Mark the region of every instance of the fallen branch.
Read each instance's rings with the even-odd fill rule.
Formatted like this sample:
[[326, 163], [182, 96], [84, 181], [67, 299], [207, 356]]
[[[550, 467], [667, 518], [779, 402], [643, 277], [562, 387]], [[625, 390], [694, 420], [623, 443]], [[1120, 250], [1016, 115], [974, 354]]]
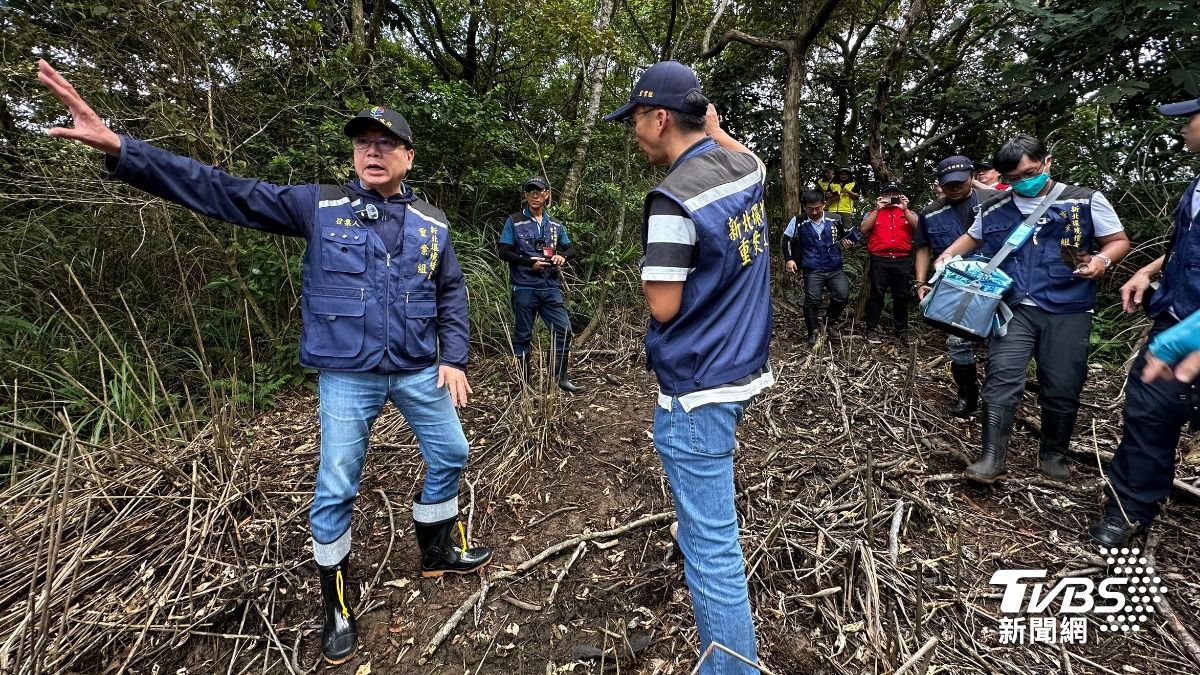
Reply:
[[[1186, 651], [1188, 656], [1200, 667], [1200, 645], [1184, 624], [1169, 602], [1165, 595], [1161, 595], [1157, 605], [1157, 609], [1167, 621], [1169, 627]], [[1149, 568], [1159, 568], [1153, 556], [1161, 540], [1161, 532], [1155, 531], [1148, 535], [1146, 555]]]
[[929, 638], [919, 650], [907, 661], [896, 670], [894, 675], [904, 675], [911, 673], [918, 675], [924, 675], [928, 670], [929, 664], [933, 655], [933, 651], [938, 643], [938, 638], [935, 636]]
[[418, 665], [423, 665], [453, 631], [462, 619], [486, 594], [489, 587], [501, 581], [512, 580], [549, 558], [565, 550], [596, 539], [606, 539], [615, 537], [640, 527], [667, 521], [674, 518], [674, 512], [665, 512], [644, 517], [613, 529], [582, 534], [554, 545], [550, 547], [511, 570], [505, 570], [498, 573], [489, 580], [483, 580], [480, 589], [469, 597], [451, 616], [430, 641], [422, 652]]

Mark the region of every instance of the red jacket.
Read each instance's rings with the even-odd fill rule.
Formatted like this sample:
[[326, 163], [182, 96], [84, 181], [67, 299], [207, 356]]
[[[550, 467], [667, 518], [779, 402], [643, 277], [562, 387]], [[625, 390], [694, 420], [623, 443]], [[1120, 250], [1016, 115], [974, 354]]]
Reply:
[[897, 206], [889, 206], [884, 208], [878, 213], [875, 225], [868, 235], [867, 247], [869, 254], [891, 256], [911, 254], [914, 228], [906, 219], [902, 208]]

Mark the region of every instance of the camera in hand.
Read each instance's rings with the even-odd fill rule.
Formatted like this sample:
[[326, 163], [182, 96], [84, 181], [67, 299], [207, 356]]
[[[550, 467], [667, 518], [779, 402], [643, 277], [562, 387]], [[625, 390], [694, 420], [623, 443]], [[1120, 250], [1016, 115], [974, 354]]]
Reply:
[[902, 202], [900, 196], [892, 196], [889, 200], [892, 205], [898, 205]]

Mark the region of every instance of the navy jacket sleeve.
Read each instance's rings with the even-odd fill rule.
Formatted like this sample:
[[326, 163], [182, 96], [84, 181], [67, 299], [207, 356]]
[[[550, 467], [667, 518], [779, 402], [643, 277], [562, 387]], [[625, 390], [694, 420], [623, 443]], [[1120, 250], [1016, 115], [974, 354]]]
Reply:
[[141, 141], [123, 136], [120, 157], [106, 156], [106, 167], [112, 176], [132, 186], [207, 216], [245, 227], [272, 233], [293, 236], [307, 236], [312, 226], [317, 204], [318, 187], [313, 185], [279, 186], [251, 178], [240, 178], [190, 158], [175, 154]]
[[440, 362], [466, 371], [468, 359], [469, 327], [466, 283], [464, 274], [456, 258], [452, 242], [448, 237], [440, 256], [437, 272], [437, 331], [440, 349]]

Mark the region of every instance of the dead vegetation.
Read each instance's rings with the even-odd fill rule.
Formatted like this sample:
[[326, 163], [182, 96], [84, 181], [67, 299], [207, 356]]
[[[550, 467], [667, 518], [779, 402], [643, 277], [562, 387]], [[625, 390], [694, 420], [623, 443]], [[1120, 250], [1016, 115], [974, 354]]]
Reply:
[[[357, 659], [333, 669], [318, 662], [317, 583], [308, 548], [307, 513], [318, 455], [315, 397], [300, 393], [269, 414], [170, 448], [102, 447], [71, 437], [48, 439], [22, 479], [0, 496], [0, 548], [9, 558], [0, 573], [0, 671], [13, 674], [68, 673], [689, 673], [699, 660], [682, 566], [667, 530], [672, 517], [669, 492], [649, 437], [654, 382], [638, 361], [637, 331], [617, 322], [579, 355], [584, 396], [521, 396], [499, 361], [476, 369], [472, 376], [479, 398], [464, 415], [473, 450], [461, 503], [473, 539], [497, 549], [497, 559], [482, 577], [420, 579], [408, 512], [424, 466], [401, 417], [389, 411], [376, 426], [353, 527], [362, 644]], [[1098, 510], [1098, 457], [1114, 449], [1120, 430], [1122, 372], [1092, 371], [1074, 444], [1076, 481], [1054, 484], [1036, 474], [1034, 434], [1019, 429], [1014, 438], [1009, 478], [989, 489], [966, 485], [958, 473], [979, 442], [978, 421], [949, 418], [939, 410], [951, 392], [937, 333], [913, 350], [849, 339], [807, 350], [787, 326], [798, 319], [782, 305], [774, 363], [780, 383], [755, 403], [739, 435], [738, 491], [745, 551], [764, 664], [772, 673], [1177, 673], [1200, 669], [1191, 634], [1200, 630], [1194, 563], [1196, 467], [1187, 444], [1175, 496], [1152, 539], [1152, 555], [1168, 589], [1169, 606], [1133, 634], [1103, 635], [1091, 618], [1086, 644], [1007, 645], [999, 640], [999, 588], [988, 580], [1000, 568], [1047, 568], [1051, 577], [1105, 574], [1105, 563], [1079, 535]], [[1038, 418], [1032, 394], [1023, 407], [1026, 428]], [[230, 450], [213, 441], [232, 430]]]

